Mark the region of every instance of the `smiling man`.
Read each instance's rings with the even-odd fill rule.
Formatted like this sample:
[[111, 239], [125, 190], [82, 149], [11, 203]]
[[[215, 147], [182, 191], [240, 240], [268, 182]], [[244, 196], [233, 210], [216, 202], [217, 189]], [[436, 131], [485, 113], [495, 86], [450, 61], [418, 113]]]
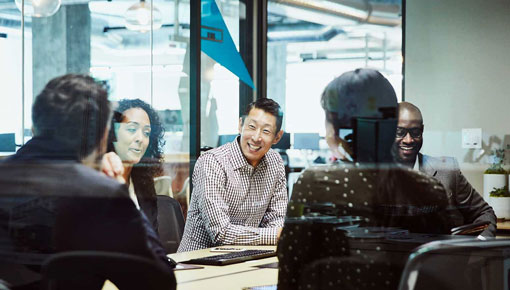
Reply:
[[279, 141], [283, 134], [281, 127], [283, 115], [278, 104], [271, 99], [263, 98], [249, 104], [244, 117], [239, 120], [239, 136], [232, 142], [206, 152], [197, 161], [193, 175], [193, 190], [184, 233], [178, 252], [188, 251], [228, 244], [247, 245], [276, 244], [283, 225], [288, 201], [284, 165], [280, 155], [270, 148]]
[[412, 104], [407, 102], [401, 102], [399, 105], [399, 116], [395, 143], [397, 156], [397, 160], [401, 163], [409, 167], [419, 168], [418, 159], [417, 157], [423, 143], [422, 133], [424, 128], [422, 116], [420, 110]]
[[419, 153], [423, 143], [423, 130], [424, 128], [422, 115], [418, 107], [408, 102], [401, 102], [399, 105], [399, 116], [394, 147], [394, 152], [398, 162], [417, 171], [420, 171], [433, 177], [443, 184], [446, 190], [449, 201], [451, 205], [458, 209], [461, 215], [456, 220], [456, 226], [484, 221], [488, 221], [491, 223], [488, 228], [483, 231], [482, 236], [486, 236], [491, 237], [495, 235], [496, 227], [496, 217], [492, 208], [486, 203], [478, 192], [474, 189], [463, 175], [459, 168], [457, 161], [451, 157], [443, 157], [437, 158]]

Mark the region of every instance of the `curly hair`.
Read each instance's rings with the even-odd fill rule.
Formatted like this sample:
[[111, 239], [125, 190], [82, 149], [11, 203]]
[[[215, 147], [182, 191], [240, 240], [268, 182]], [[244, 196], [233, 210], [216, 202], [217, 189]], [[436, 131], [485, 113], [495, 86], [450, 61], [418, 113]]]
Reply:
[[133, 108], [139, 108], [145, 111], [149, 118], [151, 129], [149, 139], [149, 143], [146, 151], [139, 163], [134, 166], [142, 166], [146, 163], [162, 162], [164, 141], [163, 137], [164, 137], [165, 130], [156, 111], [148, 104], [139, 99], [124, 99], [118, 102], [118, 106], [114, 110], [112, 121], [112, 130], [110, 130], [108, 142], [108, 151], [114, 151], [113, 142], [116, 142], [116, 133], [113, 129], [115, 123], [121, 123], [124, 116], [124, 112]]
[[[145, 111], [149, 117], [151, 129], [148, 146], [146, 152], [138, 163], [133, 165], [131, 173], [131, 179], [138, 199], [141, 207], [150, 218], [157, 215], [156, 194], [154, 186], [154, 177], [161, 175], [163, 171], [163, 147], [165, 142], [163, 138], [165, 130], [156, 111], [148, 104], [139, 99], [123, 99], [118, 102], [118, 106], [114, 110], [108, 142], [108, 152], [115, 152], [113, 144], [116, 140], [115, 123], [121, 123], [124, 116], [124, 112], [133, 108], [139, 108]], [[157, 221], [152, 219], [153, 224], [155, 229], [157, 229]]]

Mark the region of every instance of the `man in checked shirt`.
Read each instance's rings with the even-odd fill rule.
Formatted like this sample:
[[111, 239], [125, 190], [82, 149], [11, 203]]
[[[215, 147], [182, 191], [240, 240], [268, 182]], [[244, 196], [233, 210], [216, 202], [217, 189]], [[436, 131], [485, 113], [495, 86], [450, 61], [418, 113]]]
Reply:
[[279, 141], [283, 134], [281, 127], [283, 115], [278, 104], [272, 99], [262, 98], [248, 105], [245, 116], [239, 120], [239, 136], [232, 142], [203, 153], [197, 161], [193, 174], [193, 190], [184, 233], [178, 252], [189, 251], [222, 245], [249, 245], [276, 244], [284, 222], [288, 200], [285, 173], [283, 161], [278, 153], [270, 148]]

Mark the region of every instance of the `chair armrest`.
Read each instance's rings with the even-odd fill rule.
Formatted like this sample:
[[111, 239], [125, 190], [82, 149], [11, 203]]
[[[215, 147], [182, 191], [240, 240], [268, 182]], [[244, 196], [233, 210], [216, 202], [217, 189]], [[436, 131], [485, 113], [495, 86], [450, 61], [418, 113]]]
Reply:
[[490, 221], [480, 221], [482, 222], [478, 222], [461, 226], [453, 228], [450, 230], [452, 235], [477, 235], [481, 233], [490, 225]]

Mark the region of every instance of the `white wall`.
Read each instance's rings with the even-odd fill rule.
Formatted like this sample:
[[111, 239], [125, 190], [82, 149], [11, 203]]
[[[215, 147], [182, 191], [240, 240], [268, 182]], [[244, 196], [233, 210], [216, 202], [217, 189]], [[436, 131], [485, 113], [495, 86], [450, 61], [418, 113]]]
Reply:
[[[510, 16], [510, 0], [407, 0], [406, 5], [405, 67], [405, 99], [417, 105], [422, 110], [425, 126], [424, 144], [422, 152], [438, 156], [453, 156], [457, 158], [465, 175], [475, 188], [481, 193], [483, 188], [483, 172], [487, 167], [488, 158], [483, 153], [497, 145], [498, 141], [507, 145], [510, 141]], [[461, 149], [461, 128], [482, 128], [484, 151], [475, 149]]]
[[[22, 84], [21, 75], [21, 30], [2, 27], [0, 32], [7, 34], [7, 38], [0, 38], [0, 86], [1, 90], [0, 97], [0, 114], [2, 122], [0, 122], [0, 133], [15, 133], [16, 139], [16, 144], [21, 144], [22, 140], [22, 130], [21, 91]], [[33, 94], [32, 89], [32, 39], [31, 32], [27, 31], [25, 33], [25, 128], [30, 129], [32, 125], [31, 122], [31, 110]]]

